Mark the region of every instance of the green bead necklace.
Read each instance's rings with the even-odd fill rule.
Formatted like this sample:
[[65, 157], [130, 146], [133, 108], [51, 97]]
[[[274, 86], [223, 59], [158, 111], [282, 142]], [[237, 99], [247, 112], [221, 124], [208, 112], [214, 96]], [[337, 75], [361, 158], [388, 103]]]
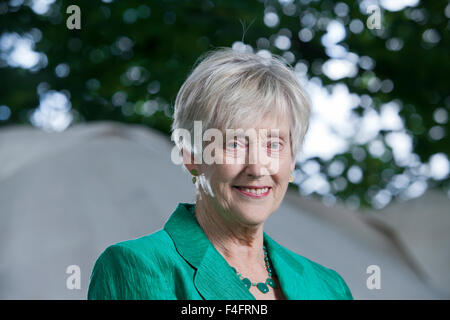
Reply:
[[233, 271], [237, 274], [246, 287], [250, 290], [251, 286], [256, 286], [262, 293], [266, 293], [270, 291], [268, 286], [275, 288], [275, 283], [272, 278], [272, 269], [270, 266], [269, 260], [266, 247], [264, 246], [263, 245], [265, 264], [266, 264], [266, 268], [268, 272], [268, 277], [265, 282], [266, 283], [260, 282], [258, 283], [250, 281], [250, 279], [242, 276], [234, 267], [232, 267]]

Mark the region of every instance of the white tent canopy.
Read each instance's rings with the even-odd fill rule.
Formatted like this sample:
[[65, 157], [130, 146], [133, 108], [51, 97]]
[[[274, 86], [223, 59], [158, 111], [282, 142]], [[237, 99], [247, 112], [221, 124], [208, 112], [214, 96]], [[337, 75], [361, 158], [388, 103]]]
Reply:
[[[188, 174], [171, 162], [172, 145], [168, 137], [145, 127], [108, 122], [75, 125], [62, 133], [49, 133], [27, 126], [10, 126], [0, 130], [0, 299], [85, 299], [93, 264], [100, 253], [108, 246], [119, 241], [140, 237], [160, 229], [179, 202], [194, 202], [194, 190]], [[266, 223], [265, 231], [281, 244], [290, 249], [340, 273], [346, 281], [356, 299], [412, 299], [449, 298], [450, 292], [442, 288], [448, 287], [449, 277], [442, 274], [445, 266], [449, 265], [448, 238], [439, 238], [438, 250], [446, 250], [444, 257], [439, 260], [432, 253], [427, 256], [434, 259], [431, 265], [421, 260], [423, 253], [436, 247], [436, 243], [421, 242], [421, 250], [411, 250], [405, 241], [412, 233], [402, 231], [402, 219], [407, 219], [407, 204], [398, 205], [394, 211], [405, 213], [396, 215], [372, 213], [364, 214], [350, 211], [340, 206], [328, 207], [316, 199], [302, 197], [289, 189], [282, 205]], [[81, 270], [81, 290], [66, 288], [66, 267], [77, 264]], [[366, 268], [375, 264], [381, 268], [381, 289], [368, 290]], [[423, 224], [440, 221], [417, 216]], [[432, 227], [424, 225], [416, 228], [428, 232]], [[449, 219], [438, 212], [438, 216], [448, 223]], [[438, 285], [440, 278], [447, 283]]]

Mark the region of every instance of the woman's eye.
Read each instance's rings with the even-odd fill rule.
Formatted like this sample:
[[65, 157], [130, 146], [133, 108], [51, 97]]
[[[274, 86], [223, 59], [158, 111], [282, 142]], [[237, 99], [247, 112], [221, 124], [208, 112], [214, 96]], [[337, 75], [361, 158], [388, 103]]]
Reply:
[[240, 147], [240, 146], [242, 144], [237, 141], [232, 141], [233, 142], [229, 142], [227, 145], [227, 147], [231, 148], [232, 149], [236, 149]]
[[270, 144], [270, 148], [272, 149], [276, 149], [276, 150], [280, 148], [281, 146], [279, 142], [271, 142]]
[[247, 141], [244, 139], [237, 139], [233, 140], [230, 140], [226, 145], [226, 147], [231, 149], [246, 148], [248, 145], [248, 141]]
[[232, 142], [227, 145], [230, 146], [232, 148], [237, 148], [238, 147], [238, 143], [236, 142]]

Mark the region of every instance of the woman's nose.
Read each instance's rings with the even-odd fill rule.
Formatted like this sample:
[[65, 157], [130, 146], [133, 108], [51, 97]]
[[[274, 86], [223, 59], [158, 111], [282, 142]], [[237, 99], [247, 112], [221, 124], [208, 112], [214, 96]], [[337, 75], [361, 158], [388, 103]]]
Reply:
[[254, 178], [258, 178], [266, 175], [270, 175], [271, 174], [267, 167], [259, 164], [248, 164], [246, 167], [246, 174]]
[[269, 167], [273, 166], [271, 165], [272, 160], [267, 155], [265, 148], [256, 144], [250, 144], [248, 150], [246, 161], [247, 170], [250, 175], [256, 176], [269, 175], [270, 173]]

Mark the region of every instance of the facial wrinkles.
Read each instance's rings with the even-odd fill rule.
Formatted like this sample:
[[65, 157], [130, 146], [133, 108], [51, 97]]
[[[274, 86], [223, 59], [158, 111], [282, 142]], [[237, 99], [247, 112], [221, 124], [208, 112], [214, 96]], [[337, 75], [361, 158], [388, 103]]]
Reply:
[[[280, 174], [279, 170], [286, 165], [283, 163], [288, 160], [289, 156], [286, 152], [290, 150], [290, 142], [288, 138], [288, 141], [283, 141], [284, 145], [283, 150], [277, 151], [275, 155], [268, 155], [269, 165], [259, 164], [261, 171], [259, 172], [259, 176], [268, 176]], [[214, 166], [225, 165], [223, 164], [212, 164], [207, 167], [207, 171], [201, 174], [198, 178], [200, 186], [206, 194], [212, 198], [216, 198], [217, 196], [214, 190], [216, 189], [216, 192], [221, 192], [223, 196], [228, 196], [229, 191], [227, 187], [223, 188], [221, 182], [218, 182], [219, 185], [214, 187], [211, 182], [212, 178], [208, 171], [215, 171]], [[259, 141], [258, 144], [254, 143], [251, 144], [252, 152], [253, 154], [255, 151], [255, 147], [257, 147], [256, 152], [259, 152], [257, 159], [259, 163], [261, 155], [267, 156], [265, 147], [261, 147]], [[272, 133], [271, 129], [262, 129], [257, 131], [260, 136], [258, 140], [263, 139], [264, 143], [270, 142], [271, 138], [267, 137], [267, 132]], [[218, 157], [223, 159], [233, 155], [228, 152], [220, 148], [221, 149], [214, 151], [219, 153]], [[248, 152], [245, 152], [246, 156], [245, 155], [244, 165], [248, 164]], [[273, 162], [277, 162], [276, 170], [274, 170]], [[235, 161], [231, 165], [239, 164], [235, 159], [231, 159]], [[279, 188], [274, 188], [274, 192], [278, 195], [277, 189]], [[278, 138], [277, 132], [276, 130], [274, 136]], [[224, 139], [226, 143], [230, 142]], [[281, 142], [280, 138], [277, 142]], [[268, 165], [269, 170], [266, 169]], [[221, 163], [227, 163], [226, 161]]]
[[[200, 213], [197, 215], [200, 225], [204, 226], [205, 232], [210, 239], [213, 239], [215, 244], [220, 246], [224, 252], [227, 252], [227, 247], [226, 242], [232, 239], [240, 244], [248, 246], [252, 244], [257, 235], [258, 230], [256, 226], [254, 227], [242, 224], [240, 221], [232, 221], [232, 216], [228, 213], [229, 208], [221, 206], [222, 204], [216, 205], [218, 204], [203, 203], [203, 206], [198, 208]], [[218, 214], [210, 214], [215, 212]]]
[[259, 175], [269, 175], [278, 172], [279, 166], [279, 151], [271, 151], [268, 155], [267, 144], [274, 142], [281, 142], [275, 137], [268, 137], [266, 133], [265, 134], [266, 129], [259, 129], [259, 136], [253, 135], [247, 138], [243, 137], [235, 138], [238, 140], [228, 139], [226, 146], [230, 143], [234, 142], [238, 144], [237, 150], [227, 151], [225, 153], [226, 164], [258, 164], [261, 171]]

